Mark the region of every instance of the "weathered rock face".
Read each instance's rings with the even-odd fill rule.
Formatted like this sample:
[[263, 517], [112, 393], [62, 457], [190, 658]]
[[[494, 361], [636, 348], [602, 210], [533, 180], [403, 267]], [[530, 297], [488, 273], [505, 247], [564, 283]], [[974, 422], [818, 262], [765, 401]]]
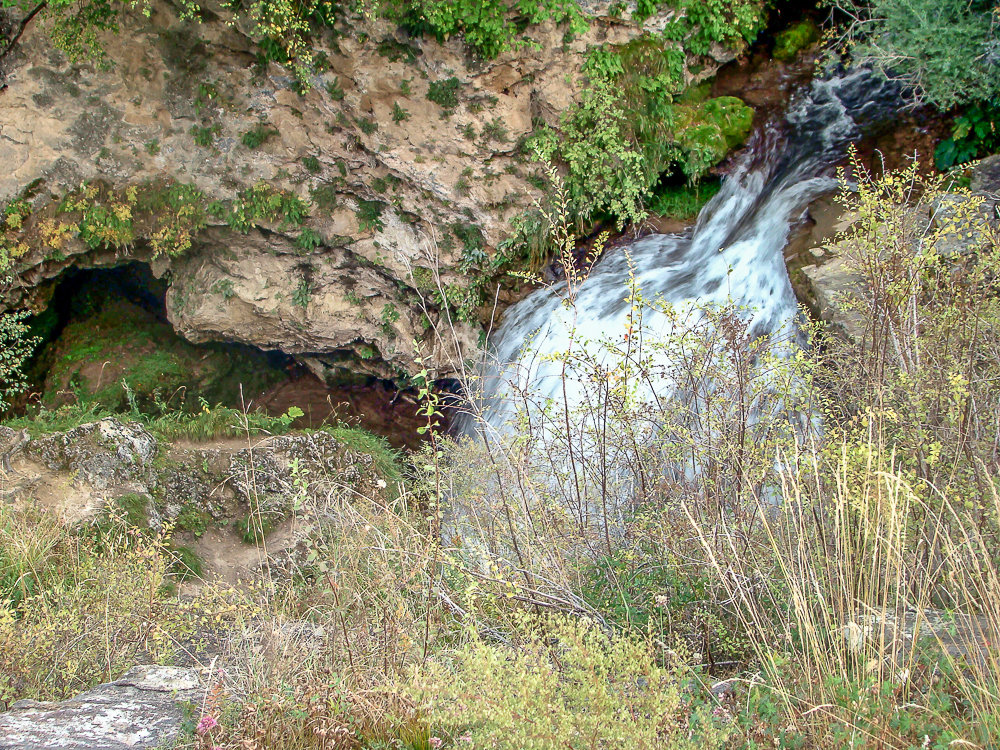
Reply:
[[93, 521], [103, 514], [126, 515], [130, 523], [159, 531], [169, 524], [176, 540], [189, 545], [205, 560], [205, 577], [247, 575], [261, 562], [256, 543], [266, 542], [270, 553], [292, 548], [314, 525], [324, 523], [331, 509], [360, 498], [388, 498], [393, 479], [370, 453], [352, 449], [342, 438], [325, 431], [274, 436], [250, 436], [238, 439], [224, 438], [203, 443], [161, 441], [139, 423], [110, 418], [34, 438], [0, 425], [0, 502], [41, 506], [69, 526]]
[[[313, 233], [303, 242], [301, 229], [263, 221], [243, 235], [215, 218], [179, 258], [157, 257], [144, 240], [118, 253], [67, 237], [33, 248], [20, 261], [19, 281], [0, 306], [42, 308], [65, 268], [116, 265], [126, 259], [152, 260], [155, 274], [169, 276], [168, 313], [174, 328], [193, 341], [234, 341], [295, 354], [320, 373], [350, 360], [352, 369], [389, 377], [417, 372], [413, 342], [418, 340], [436, 373], [448, 376], [456, 352], [476, 344], [477, 326], [460, 320], [445, 346], [430, 330], [438, 311], [420, 303], [440, 292], [431, 269], [439, 269], [442, 285], [459, 296], [477, 256], [496, 247], [509, 231], [509, 221], [533, 203], [536, 170], [517, 145], [541, 121], [554, 123], [580, 89], [580, 62], [588, 46], [601, 41], [622, 42], [662, 25], [670, 10], [639, 23], [608, 17], [608, 3], [590, 3], [586, 11], [600, 18], [587, 34], [568, 42], [555, 23], [532, 28], [533, 44], [486, 63], [471, 59], [458, 38], [444, 44], [405, 36], [389, 23], [355, 18], [355, 35], [318, 42], [330, 65], [301, 96], [284, 68], [255, 66], [255, 50], [249, 38], [210, 13], [204, 23], [179, 22], [171, 5], [157, 1], [148, 20], [137, 14], [107, 46], [111, 70], [68, 64], [33, 25], [6, 61], [6, 87], [0, 94], [0, 203], [25, 195], [37, 214], [86, 180], [101, 180], [116, 191], [154, 179], [195, 185], [211, 200], [230, 200], [260, 182], [314, 203], [304, 226]], [[733, 53], [720, 50], [718, 57], [690, 60], [690, 79], [708, 77]], [[247, 145], [242, 137], [253, 130], [261, 137]]]
[[[848, 299], [864, 299], [868, 293], [865, 279], [850, 263], [844, 242], [834, 239], [850, 229], [858, 217], [824, 200], [815, 203], [810, 209], [816, 223], [810, 235], [801, 239], [809, 253], [801, 253], [809, 260], [791, 270], [797, 295], [823, 320], [832, 324], [835, 330], [852, 340], [861, 340], [864, 334], [864, 323], [860, 312], [843, 303]], [[925, 227], [929, 237], [940, 228], [935, 251], [945, 258], [979, 252], [993, 242], [1000, 219], [1000, 156], [993, 156], [983, 160], [972, 172], [971, 188], [975, 203], [971, 203], [968, 194], [942, 194], [933, 205], [913, 208], [910, 219], [915, 227]], [[961, 227], [963, 231], [949, 231], [949, 225]]]
[[44, 748], [58, 748], [96, 750], [123, 750], [127, 748], [171, 747], [181, 734], [181, 727], [186, 717], [184, 704], [201, 699], [201, 682], [196, 670], [173, 667], [139, 666], [128, 671], [122, 678], [62, 702], [50, 703], [27, 700], [15, 703], [9, 712], [0, 715], [0, 750], [40, 750]]
[[103, 490], [109, 487], [142, 482], [148, 474], [157, 449], [157, 441], [138, 423], [124, 424], [116, 419], [110, 418], [30, 441], [25, 449], [28, 455], [41, 461], [51, 470], [65, 470], [77, 476], [96, 490]]

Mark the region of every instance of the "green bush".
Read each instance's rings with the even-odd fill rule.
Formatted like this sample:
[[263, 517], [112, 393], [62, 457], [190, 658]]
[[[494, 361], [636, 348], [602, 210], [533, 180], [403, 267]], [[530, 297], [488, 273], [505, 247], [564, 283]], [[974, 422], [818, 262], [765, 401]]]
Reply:
[[854, 60], [869, 63], [914, 89], [919, 98], [944, 110], [960, 104], [989, 100], [1000, 93], [1000, 67], [997, 60], [997, 47], [1000, 42], [1000, 26], [996, 21], [995, 3], [989, 0], [836, 0], [833, 5], [844, 8], [849, 18], [857, 19], [845, 32]]
[[261, 146], [267, 140], [271, 137], [279, 134], [279, 131], [270, 126], [266, 123], [261, 122], [253, 128], [242, 134], [241, 141], [244, 146], [250, 149], [255, 149]]
[[458, 94], [461, 84], [458, 78], [451, 77], [446, 79], [430, 82], [426, 98], [447, 110], [451, 110], [458, 106]]
[[[31, 564], [30, 581], [22, 572], [15, 585], [16, 603], [0, 597], [0, 709], [22, 698], [57, 700], [73, 695], [100, 683], [116, 679], [140, 657], [144, 663], [170, 663], [181, 640], [192, 637], [197, 618], [194, 602], [168, 601], [171, 553], [163, 539], [131, 534], [126, 529], [114, 526], [77, 533], [67, 528], [43, 525], [33, 530], [10, 527], [4, 508], [0, 510], [0, 527], [11, 534], [3, 541], [20, 551], [20, 565]], [[45, 538], [28, 550], [23, 544], [40, 532]], [[0, 552], [0, 577], [6, 558]], [[59, 555], [44, 552], [60, 548]]]
[[308, 205], [294, 194], [274, 187], [265, 182], [258, 182], [253, 186], [241, 192], [230, 208], [227, 218], [227, 222], [231, 228], [244, 233], [248, 232], [258, 221], [271, 222], [280, 222], [283, 227], [300, 226], [308, 214]]
[[24, 322], [28, 316], [27, 312], [0, 313], [0, 413], [10, 407], [10, 400], [24, 392], [27, 385], [24, 375], [24, 368], [39, 341], [37, 338], [30, 336], [29, 326]]
[[619, 223], [640, 221], [646, 214], [645, 205], [661, 175], [679, 171], [694, 184], [746, 138], [752, 124], [753, 111], [736, 97], [702, 98], [693, 96], [684, 101], [684, 50], [648, 34], [619, 47], [600, 47], [589, 53], [584, 69], [589, 79], [578, 103], [564, 114], [558, 131], [545, 127], [536, 132], [529, 143], [540, 159], [562, 165], [566, 172], [565, 185], [574, 217], [585, 220], [604, 212], [614, 215]]
[[576, 0], [389, 0], [385, 5], [385, 14], [399, 22], [412, 33], [431, 35], [441, 41], [460, 33], [468, 45], [481, 57], [492, 58], [515, 45], [519, 36], [527, 26], [552, 19], [560, 23], [568, 23], [571, 33], [578, 34], [585, 30], [587, 25]]
[[382, 218], [382, 214], [387, 205], [384, 202], [375, 200], [371, 201], [367, 200], [358, 200], [358, 209], [356, 213], [360, 231], [365, 232], [371, 231], [378, 232], [382, 231], [384, 227], [384, 222]]
[[938, 169], [944, 170], [973, 160], [1000, 150], [1000, 95], [990, 100], [973, 103], [962, 110], [955, 116], [951, 136], [939, 143], [935, 151], [935, 163]]
[[[546, 626], [537, 627], [526, 621], [519, 629], [520, 640], [510, 648], [475, 638], [442, 660], [428, 664], [403, 688], [428, 723], [428, 734], [451, 738], [475, 748], [558, 750], [588, 750], [592, 748], [633, 748], [637, 750], [722, 748], [727, 732], [713, 727], [711, 717], [693, 715], [682, 696], [680, 676], [675, 669], [664, 665], [657, 646], [638, 635], [607, 636], [596, 625], [567, 618], [555, 618]], [[688, 727], [700, 727], [699, 737], [692, 738]]]

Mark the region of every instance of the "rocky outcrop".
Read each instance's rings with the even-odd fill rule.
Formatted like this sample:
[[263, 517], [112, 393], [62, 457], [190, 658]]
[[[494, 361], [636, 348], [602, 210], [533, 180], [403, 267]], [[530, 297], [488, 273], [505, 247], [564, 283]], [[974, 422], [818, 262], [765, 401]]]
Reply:
[[157, 448], [157, 440], [139, 423], [123, 423], [117, 419], [109, 418], [30, 441], [25, 449], [27, 455], [38, 460], [51, 470], [69, 472], [82, 482], [99, 491], [115, 488], [141, 486], [148, 480]]
[[[791, 269], [797, 293], [821, 319], [831, 324], [836, 331], [852, 340], [859, 340], [864, 334], [864, 321], [859, 311], [845, 301], [864, 299], [868, 293], [864, 277], [850, 262], [847, 236], [857, 220], [855, 214], [832, 211], [829, 201], [817, 201], [819, 220], [811, 235], [815, 243], [804, 256], [809, 261]], [[909, 218], [913, 236], [935, 243], [934, 250], [944, 258], [957, 258], [979, 252], [995, 241], [1000, 223], [1000, 156], [991, 156], [978, 164], [973, 170], [970, 193], [944, 193], [929, 205], [921, 203], [910, 209]]]
[[161, 666], [139, 666], [128, 671], [121, 679], [97, 687], [76, 697], [56, 703], [25, 700], [15, 703], [9, 711], [0, 715], [0, 750], [40, 750], [50, 748], [89, 750], [123, 750], [127, 748], [155, 748], [172, 747], [179, 738], [188, 713], [188, 704], [196, 703], [202, 698], [201, 682], [196, 670]]
[[369, 452], [354, 449], [329, 431], [281, 435], [249, 435], [241, 439], [224, 438], [198, 443], [162, 441], [140, 423], [110, 418], [30, 439], [27, 434], [0, 425], [0, 456], [8, 455], [9, 468], [0, 469], [0, 502], [40, 504], [67, 525], [91, 522], [107, 514], [126, 517], [129, 522], [158, 532], [169, 525], [177, 539], [197, 545], [210, 530], [213, 540], [236, 550], [233, 559], [256, 557], [238, 552], [253, 550], [254, 542], [262, 542], [286, 523], [296, 526], [297, 532], [285, 534], [270, 550], [292, 545], [315, 524], [323, 522], [331, 508], [362, 498], [386, 497], [393, 479]]
[[[301, 94], [285, 68], [259, 62], [249, 37], [210, 11], [202, 23], [180, 22], [172, 4], [154, 1], [149, 18], [134, 13], [119, 35], [106, 39], [110, 70], [69, 63], [47, 43], [43, 30], [32, 24], [5, 63], [5, 87], [0, 94], [0, 204], [22, 196], [33, 209], [28, 222], [36, 240], [19, 262], [18, 281], [0, 306], [42, 308], [66, 268], [117, 265], [127, 258], [149, 261], [157, 275], [169, 278], [168, 313], [174, 327], [193, 342], [233, 341], [294, 354], [321, 375], [341, 366], [390, 378], [419, 371], [413, 341], [419, 342], [428, 365], [440, 375], [450, 375], [457, 352], [476, 344], [476, 324], [450, 317], [456, 330], [445, 346], [431, 331], [448, 295], [454, 307], [483, 261], [508, 234], [510, 222], [537, 197], [538, 170], [523, 149], [524, 140], [540, 122], [555, 123], [579, 90], [582, 55], [595, 42], [622, 42], [662, 25], [674, 11], [664, 10], [639, 23], [608, 13], [609, 3], [584, 3], [595, 20], [587, 33], [571, 39], [554, 22], [531, 28], [532, 43], [489, 62], [473, 59], [458, 37], [443, 43], [408, 36], [384, 20], [351, 19], [352, 34], [316, 40], [327, 66]], [[259, 184], [312, 203], [309, 215], [299, 227], [279, 219], [261, 219], [244, 235], [214, 216], [179, 256], [157, 255], [152, 229], [116, 249], [58, 234], [57, 202], [83, 182], [96, 180], [116, 192], [158, 181], [195, 186], [210, 201], [230, 201]], [[689, 60], [689, 80], [708, 77], [734, 52], [719, 49], [716, 56]], [[166, 200], [152, 190], [151, 204]]]

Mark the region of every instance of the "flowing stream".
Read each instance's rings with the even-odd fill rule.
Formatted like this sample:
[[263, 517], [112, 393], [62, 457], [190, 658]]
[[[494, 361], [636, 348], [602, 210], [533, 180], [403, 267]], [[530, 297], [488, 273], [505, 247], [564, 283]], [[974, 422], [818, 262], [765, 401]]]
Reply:
[[[566, 282], [535, 292], [511, 308], [491, 338], [493, 364], [484, 371], [482, 401], [483, 424], [467, 416], [458, 421], [457, 431], [471, 433], [480, 424], [499, 432], [511, 431], [517, 405], [568, 402], [571, 409], [588, 396], [584, 382], [562, 378], [563, 365], [551, 357], [572, 347], [585, 347], [593, 360], [604, 361], [617, 356], [598, 342], [627, 330], [631, 306], [628, 297], [630, 270], [645, 299], [660, 297], [689, 324], [706, 306], [728, 306], [741, 310], [751, 336], [793, 339], [798, 307], [784, 263], [783, 251], [792, 228], [810, 202], [838, 187], [831, 166], [843, 157], [847, 144], [859, 138], [870, 124], [881, 122], [900, 108], [899, 90], [865, 70], [857, 69], [819, 79], [798, 92], [781, 122], [767, 124], [755, 133], [747, 150], [718, 193], [702, 210], [693, 229], [684, 234], [647, 236], [605, 254], [577, 290], [574, 306], [562, 304], [567, 291]], [[644, 316], [645, 331], [668, 334], [679, 318], [651, 308]], [[652, 383], [648, 387], [662, 395], [670, 383]], [[656, 356], [670, 357], [666, 349]]]

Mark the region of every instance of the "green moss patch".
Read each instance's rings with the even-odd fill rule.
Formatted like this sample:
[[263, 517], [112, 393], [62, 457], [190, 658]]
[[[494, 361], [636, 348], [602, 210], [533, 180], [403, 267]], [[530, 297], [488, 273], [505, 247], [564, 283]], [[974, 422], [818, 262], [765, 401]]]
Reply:
[[803, 50], [820, 39], [820, 29], [813, 20], [807, 19], [796, 24], [781, 32], [777, 35], [773, 52], [773, 58], [785, 62], [792, 60]]
[[195, 407], [200, 397], [211, 403], [236, 403], [240, 383], [248, 393], [265, 387], [279, 376], [262, 354], [240, 349], [197, 347], [179, 337], [168, 324], [141, 307], [123, 299], [106, 302], [93, 316], [72, 320], [47, 352], [52, 363], [44, 383], [43, 402], [51, 406], [75, 400], [115, 411], [135, 407], [148, 413], [159, 412], [163, 404], [174, 408]]
[[729, 152], [744, 142], [753, 124], [753, 110], [736, 97], [725, 96], [708, 99], [695, 105], [678, 105], [674, 108], [675, 118], [675, 137], [682, 154], [682, 169], [689, 177], [696, 180], [710, 168], [722, 161]]

